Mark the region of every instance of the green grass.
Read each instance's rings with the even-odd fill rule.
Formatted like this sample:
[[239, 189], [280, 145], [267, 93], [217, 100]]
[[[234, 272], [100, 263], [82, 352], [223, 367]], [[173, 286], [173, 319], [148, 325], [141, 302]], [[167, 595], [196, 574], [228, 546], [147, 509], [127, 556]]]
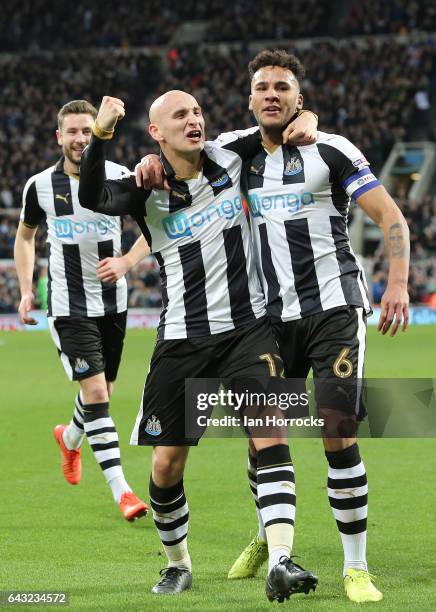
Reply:
[[[245, 477], [246, 447], [243, 439], [208, 439], [192, 450], [185, 480], [191, 511], [189, 542], [194, 565], [194, 584], [191, 591], [174, 598], [157, 598], [148, 592], [165, 563], [151, 517], [129, 524], [121, 518], [88, 447], [84, 445], [84, 477], [79, 487], [70, 487], [60, 473], [59, 454], [52, 437], [52, 427], [71, 418], [75, 386], [67, 382], [48, 333], [1, 333], [0, 483], [2, 495], [0, 507], [0, 590], [64, 590], [70, 593], [70, 609], [95, 610], [271, 610], [265, 597], [263, 575], [253, 580], [234, 582], [225, 580], [228, 568], [255, 531], [254, 511]], [[371, 569], [386, 597], [377, 610], [434, 610], [436, 594], [434, 582], [435, 523], [435, 441], [427, 439], [362, 440], [360, 444], [370, 483], [370, 504], [368, 555]], [[315, 594], [294, 596], [283, 608], [311, 611], [353, 610], [353, 605], [344, 598], [341, 577], [342, 555], [339, 538], [326, 497], [326, 466], [320, 439], [292, 440], [292, 453], [297, 473], [298, 501], [295, 553], [301, 555], [300, 563], [318, 573], [321, 582]], [[155, 335], [137, 330], [128, 332], [125, 353], [111, 409], [119, 430], [125, 474], [137, 493], [146, 498], [150, 465], [150, 449], [128, 447], [128, 439], [137, 411]], [[415, 327], [393, 339], [379, 336], [370, 328], [367, 355], [367, 376], [390, 377], [435, 377], [436, 327]]]

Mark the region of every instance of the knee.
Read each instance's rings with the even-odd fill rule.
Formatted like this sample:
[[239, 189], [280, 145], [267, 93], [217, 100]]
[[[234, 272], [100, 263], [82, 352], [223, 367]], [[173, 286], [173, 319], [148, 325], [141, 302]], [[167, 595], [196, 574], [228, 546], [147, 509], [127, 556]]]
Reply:
[[84, 398], [85, 404], [98, 404], [108, 402], [109, 397], [108, 396], [108, 392], [106, 386], [96, 385], [95, 386], [89, 387], [84, 394]]
[[152, 474], [153, 480], [157, 486], [164, 487], [174, 486], [183, 476], [184, 466], [185, 462], [183, 457], [167, 454], [159, 452], [158, 454], [154, 454], [153, 459], [153, 465]]

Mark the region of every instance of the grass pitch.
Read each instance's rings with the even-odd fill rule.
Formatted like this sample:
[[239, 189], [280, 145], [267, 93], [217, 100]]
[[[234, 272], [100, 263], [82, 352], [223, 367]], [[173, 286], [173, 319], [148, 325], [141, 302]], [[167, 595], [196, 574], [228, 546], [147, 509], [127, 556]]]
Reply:
[[[70, 420], [76, 386], [67, 381], [48, 333], [0, 333], [1, 385], [0, 432], [0, 480], [2, 496], [0, 507], [0, 590], [41, 591], [69, 591], [71, 610], [235, 610], [248, 611], [272, 609], [264, 594], [264, 570], [256, 580], [227, 581], [228, 568], [256, 531], [255, 515], [245, 476], [246, 446], [244, 439], [208, 439], [192, 450], [185, 480], [191, 512], [189, 543], [194, 566], [193, 590], [176, 597], [159, 598], [149, 592], [165, 562], [151, 517], [130, 524], [123, 520], [85, 441], [83, 454], [84, 474], [81, 484], [75, 488], [65, 483], [60, 470], [60, 455], [52, 434], [53, 425]], [[376, 582], [386, 597], [376, 606], [378, 610], [413, 611], [435, 610], [436, 595], [435, 578], [435, 441], [427, 439], [363, 440], [360, 445], [370, 484], [368, 557], [371, 571], [377, 575]], [[294, 553], [300, 555], [299, 562], [320, 576], [316, 593], [293, 596], [281, 609], [316, 611], [352, 610], [355, 606], [344, 597], [341, 578], [342, 552], [339, 537], [326, 496], [326, 465], [320, 439], [293, 440], [291, 450], [296, 469], [298, 500]], [[119, 431], [125, 472], [136, 493], [147, 499], [150, 449], [127, 446], [136, 415], [155, 334], [137, 330], [128, 332], [124, 357], [111, 410]], [[368, 330], [367, 375], [382, 377], [435, 377], [436, 327], [415, 327], [393, 339], [377, 336], [374, 329]]]

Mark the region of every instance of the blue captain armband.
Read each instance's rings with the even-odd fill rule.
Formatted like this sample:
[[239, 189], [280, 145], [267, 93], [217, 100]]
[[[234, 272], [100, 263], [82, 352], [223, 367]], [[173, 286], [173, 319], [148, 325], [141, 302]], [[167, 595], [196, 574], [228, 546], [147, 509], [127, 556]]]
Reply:
[[370, 169], [367, 167], [353, 174], [341, 184], [349, 196], [356, 199], [368, 191], [381, 184], [379, 180], [373, 175]]

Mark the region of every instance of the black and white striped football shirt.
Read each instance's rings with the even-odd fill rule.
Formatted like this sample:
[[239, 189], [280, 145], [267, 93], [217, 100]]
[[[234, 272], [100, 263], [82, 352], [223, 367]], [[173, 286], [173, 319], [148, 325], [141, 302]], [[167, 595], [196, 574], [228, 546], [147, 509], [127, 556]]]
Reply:
[[[367, 313], [371, 311], [363, 268], [351, 248], [347, 229], [348, 213], [351, 197], [356, 198], [380, 184], [372, 173], [364, 156], [351, 142], [341, 136], [319, 132], [317, 142], [313, 145], [298, 147], [287, 145], [278, 146], [270, 152], [263, 148], [249, 163], [243, 180], [248, 199], [256, 259], [270, 315], [286, 321], [302, 318], [342, 305], [351, 305], [364, 308]], [[217, 142], [224, 144], [255, 134], [258, 128], [221, 134]]]
[[162, 286], [163, 308], [158, 329], [158, 339], [176, 339], [206, 336], [245, 327], [266, 314], [264, 299], [254, 260], [249, 226], [244, 212], [240, 189], [242, 161], [261, 149], [260, 138], [256, 135], [223, 149], [215, 143], [206, 142], [204, 151], [202, 168], [197, 177], [187, 180], [178, 179], [168, 162], [162, 157], [171, 191], [147, 190], [137, 188], [134, 176], [117, 181], [103, 181], [104, 142], [94, 136], [82, 157], [79, 198], [94, 210], [111, 214], [129, 214], [135, 218], [160, 265]]
[[[31, 177], [26, 183], [23, 194], [23, 204], [20, 219], [28, 227], [35, 227], [46, 220], [48, 232], [47, 242], [48, 254], [48, 316], [81, 316], [96, 317], [125, 311], [127, 307], [127, 285], [124, 277], [118, 280], [116, 284], [101, 283], [96, 274], [96, 267], [101, 259], [121, 255], [121, 218], [98, 213], [94, 213], [81, 206], [78, 199], [78, 176], [65, 174], [63, 167], [64, 157], [57, 164]], [[105, 172], [108, 178], [115, 179], [130, 173], [127, 168], [108, 161], [105, 165]]]

